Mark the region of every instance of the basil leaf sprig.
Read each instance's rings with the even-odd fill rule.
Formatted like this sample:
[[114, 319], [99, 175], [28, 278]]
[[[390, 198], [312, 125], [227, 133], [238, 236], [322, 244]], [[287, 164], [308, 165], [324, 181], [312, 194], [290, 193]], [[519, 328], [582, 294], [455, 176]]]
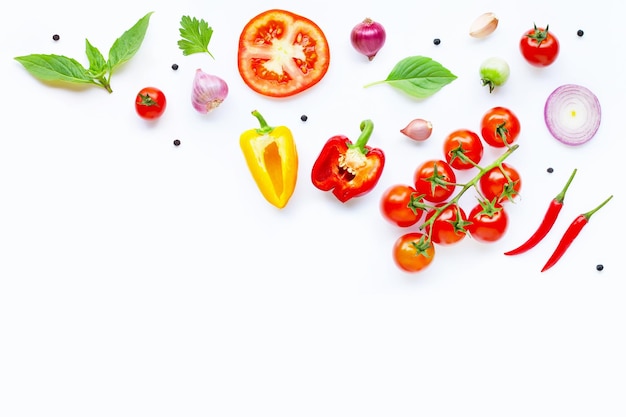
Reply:
[[197, 18], [188, 16], [182, 16], [180, 23], [179, 33], [181, 38], [177, 43], [185, 56], [197, 53], [208, 53], [213, 58], [214, 58], [208, 48], [213, 32], [213, 30], [204, 19], [197, 20]]
[[428, 57], [420, 56], [410, 56], [398, 62], [389, 74], [385, 80], [377, 81], [363, 86], [366, 88], [374, 85], [386, 83], [399, 90], [413, 97], [420, 99], [430, 97], [446, 85], [455, 80], [458, 77], [452, 73], [438, 62]]
[[34, 54], [15, 57], [31, 75], [43, 81], [72, 83], [77, 84], [92, 84], [105, 88], [110, 94], [112, 90], [110, 83], [111, 77], [116, 69], [129, 60], [137, 53], [144, 39], [149, 23], [149, 19], [153, 12], [149, 12], [132, 27], [115, 40], [108, 53], [108, 59], [105, 59], [101, 52], [86, 39], [86, 55], [90, 66], [86, 68], [76, 60], [62, 55], [50, 54]]

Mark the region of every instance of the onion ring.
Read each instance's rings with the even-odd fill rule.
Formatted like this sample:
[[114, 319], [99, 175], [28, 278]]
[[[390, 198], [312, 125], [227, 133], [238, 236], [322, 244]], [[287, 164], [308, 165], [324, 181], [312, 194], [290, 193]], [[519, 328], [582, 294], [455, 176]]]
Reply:
[[567, 145], [576, 146], [587, 142], [597, 133], [601, 120], [601, 107], [598, 99], [588, 88], [575, 84], [566, 84], [557, 88], [551, 93], [546, 101], [544, 109], [544, 118], [548, 129], [554, 138]]

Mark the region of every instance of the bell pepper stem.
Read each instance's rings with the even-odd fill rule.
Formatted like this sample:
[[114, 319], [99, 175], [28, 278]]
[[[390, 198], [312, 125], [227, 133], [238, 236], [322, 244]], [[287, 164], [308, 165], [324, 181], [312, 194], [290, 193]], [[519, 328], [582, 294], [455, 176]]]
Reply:
[[371, 120], [367, 119], [362, 121], [360, 125], [361, 134], [355, 143], [351, 147], [359, 149], [363, 154], [367, 154], [367, 150], [365, 147], [373, 131], [374, 125]]
[[256, 117], [258, 120], [260, 124], [260, 128], [256, 129], [256, 132], [260, 135], [264, 135], [270, 133], [274, 128], [273, 126], [269, 126], [264, 118], [257, 110], [253, 110], [252, 115]]

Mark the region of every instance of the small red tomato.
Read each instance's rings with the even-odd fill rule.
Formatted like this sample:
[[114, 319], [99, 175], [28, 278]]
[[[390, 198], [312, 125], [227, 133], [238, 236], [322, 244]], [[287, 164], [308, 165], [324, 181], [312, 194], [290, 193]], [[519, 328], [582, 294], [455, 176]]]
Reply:
[[151, 120], [158, 119], [165, 111], [167, 102], [164, 94], [160, 89], [153, 87], [145, 87], [140, 90], [136, 96], [135, 107], [137, 114], [144, 119]]
[[[432, 228], [431, 240], [436, 243], [447, 245], [461, 241], [466, 235], [466, 229], [468, 225], [466, 214], [458, 204], [450, 204], [442, 210], [433, 223], [425, 228], [428, 234]], [[425, 222], [429, 220], [436, 214], [436, 210], [441, 208], [446, 203], [440, 203], [435, 208], [430, 210], [426, 215]]]
[[517, 139], [521, 130], [520, 122], [516, 115], [509, 109], [504, 107], [499, 106], [491, 109], [485, 113], [481, 121], [481, 133], [483, 138], [487, 144], [493, 147], [500, 148], [513, 144]]
[[411, 232], [403, 235], [396, 240], [393, 247], [393, 258], [397, 266], [401, 269], [407, 272], [417, 272], [422, 270], [428, 266], [433, 261], [435, 254], [435, 248], [433, 242], [426, 242], [426, 237], [423, 233], [417, 232]]
[[467, 229], [473, 239], [485, 243], [489, 243], [494, 242], [503, 237], [508, 227], [508, 216], [502, 205], [497, 203], [487, 208], [480, 204], [476, 205], [470, 212], [468, 220], [472, 224], [469, 224]]
[[497, 198], [497, 202], [501, 203], [514, 200], [519, 194], [522, 184], [520, 176], [517, 170], [506, 163], [502, 163], [501, 167], [497, 166], [488, 171], [480, 178], [479, 183], [480, 189], [485, 199], [492, 201]]
[[417, 195], [416, 191], [412, 186], [401, 184], [397, 184], [389, 187], [382, 195], [380, 203], [380, 209], [384, 218], [400, 227], [408, 227], [418, 222], [422, 215], [423, 209], [415, 209], [415, 211], [410, 207], [413, 200]]
[[539, 28], [535, 25], [532, 29], [526, 31], [520, 40], [520, 51], [527, 62], [534, 66], [543, 67], [550, 65], [555, 61], [558, 56], [560, 48], [559, 41], [552, 33], [548, 31], [548, 24], [545, 28]]
[[480, 162], [482, 158], [484, 150], [483, 144], [479, 137], [475, 132], [465, 129], [459, 129], [449, 134], [444, 140], [443, 150], [446, 161], [455, 169], [464, 170], [470, 169]]
[[431, 202], [437, 203], [445, 201], [453, 195], [456, 185], [456, 175], [453, 168], [445, 161], [433, 159], [423, 162], [416, 170], [414, 174], [415, 189], [419, 195], [423, 195], [424, 200]]

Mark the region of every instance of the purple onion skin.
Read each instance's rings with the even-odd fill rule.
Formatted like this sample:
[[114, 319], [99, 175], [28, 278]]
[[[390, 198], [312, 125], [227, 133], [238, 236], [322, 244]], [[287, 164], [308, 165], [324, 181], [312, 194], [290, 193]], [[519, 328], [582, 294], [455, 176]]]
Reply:
[[214, 75], [208, 74], [197, 68], [194, 79], [191, 97], [191, 101], [194, 108], [201, 113], [209, 113], [218, 107], [225, 100], [228, 95], [228, 85], [224, 80]]
[[384, 28], [380, 23], [376, 22], [369, 18], [366, 18], [355, 26], [351, 32], [351, 42], [354, 48], [360, 53], [368, 57], [369, 61], [373, 60], [377, 53], [381, 50], [385, 43], [386, 39], [386, 32]]

